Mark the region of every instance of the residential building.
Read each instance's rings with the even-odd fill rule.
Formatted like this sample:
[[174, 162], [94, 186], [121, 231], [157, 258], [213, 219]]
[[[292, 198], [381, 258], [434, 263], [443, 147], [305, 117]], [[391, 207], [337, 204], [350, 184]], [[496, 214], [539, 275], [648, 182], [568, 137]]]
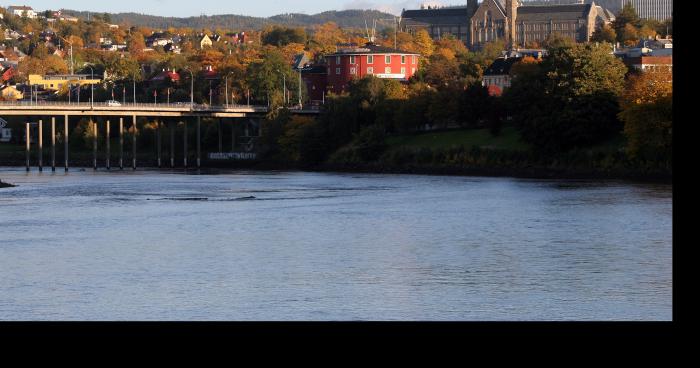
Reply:
[[33, 19], [37, 18], [37, 14], [33, 9], [32, 7], [26, 6], [10, 6], [7, 8], [8, 12], [16, 16], [22, 17], [25, 16], [28, 18]]
[[346, 44], [338, 45], [336, 52], [325, 56], [327, 68], [327, 91], [339, 94], [346, 90], [350, 81], [372, 75], [381, 78], [393, 79], [401, 81], [408, 81], [418, 70], [420, 54], [393, 49], [373, 43], [367, 43], [361, 47], [356, 44]]
[[201, 49], [203, 49], [206, 47], [211, 47], [213, 44], [212, 40], [210, 39], [208, 35], [204, 34], [205, 35], [200, 35], [200, 39], [199, 39], [198, 43]]
[[48, 91], [57, 91], [63, 88], [66, 84], [75, 85], [90, 85], [102, 83], [102, 79], [91, 79], [91, 74], [61, 75], [49, 75], [45, 76], [30, 74], [28, 77], [28, 85], [37, 85]]

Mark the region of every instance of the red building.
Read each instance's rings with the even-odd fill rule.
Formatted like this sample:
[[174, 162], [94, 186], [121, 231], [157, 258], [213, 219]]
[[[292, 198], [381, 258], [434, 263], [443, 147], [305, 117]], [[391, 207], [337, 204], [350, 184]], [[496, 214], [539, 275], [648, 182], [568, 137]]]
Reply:
[[407, 52], [385, 47], [372, 43], [368, 43], [359, 48], [356, 44], [349, 44], [339, 45], [336, 52], [325, 56], [327, 68], [327, 91], [338, 94], [346, 90], [350, 81], [372, 75], [378, 77], [406, 81], [412, 77], [418, 69], [419, 54]]

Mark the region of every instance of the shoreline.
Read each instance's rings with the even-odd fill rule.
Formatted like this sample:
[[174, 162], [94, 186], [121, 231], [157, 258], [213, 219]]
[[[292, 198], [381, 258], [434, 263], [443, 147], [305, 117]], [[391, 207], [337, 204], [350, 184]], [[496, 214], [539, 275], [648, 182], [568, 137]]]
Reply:
[[[492, 168], [476, 167], [416, 166], [395, 167], [366, 164], [360, 165], [348, 165], [326, 164], [304, 167], [289, 164], [270, 162], [236, 162], [220, 163], [202, 162], [202, 169], [224, 169], [270, 171], [286, 171], [290, 170], [306, 172], [384, 174], [426, 175], [443, 176], [484, 177], [507, 177], [523, 179], [564, 180], [620, 180], [643, 183], [672, 184], [672, 174], [660, 173], [644, 173], [632, 170], [622, 171], [603, 171], [587, 169], [562, 169], [537, 167], [517, 168], [491, 167]], [[141, 169], [158, 170], [156, 160], [141, 160], [137, 167]], [[76, 160], [71, 167], [79, 170], [92, 169], [92, 161]], [[24, 163], [0, 161], [0, 167], [25, 167]], [[131, 170], [131, 159], [124, 164], [124, 170]], [[119, 171], [119, 166], [112, 165], [110, 170]], [[104, 161], [97, 170], [105, 170]], [[162, 170], [170, 170], [169, 165], [163, 165]], [[176, 166], [172, 169], [184, 169], [181, 164]], [[50, 172], [51, 168], [45, 165], [43, 170]], [[57, 170], [63, 171], [63, 165], [58, 165]], [[32, 171], [36, 170], [36, 165], [32, 165]], [[0, 187], [4, 184], [13, 186], [7, 183], [0, 183]], [[188, 169], [194, 169], [191, 165]]]

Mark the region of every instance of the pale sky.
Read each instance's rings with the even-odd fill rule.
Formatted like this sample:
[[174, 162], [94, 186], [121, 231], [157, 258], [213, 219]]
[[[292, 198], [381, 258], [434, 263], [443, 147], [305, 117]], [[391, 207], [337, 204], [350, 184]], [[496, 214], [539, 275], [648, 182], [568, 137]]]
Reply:
[[184, 17], [203, 15], [230, 14], [264, 17], [287, 13], [297, 13], [314, 14], [330, 10], [363, 9], [376, 9], [399, 15], [402, 8], [411, 9], [418, 9], [421, 3], [438, 4], [450, 4], [457, 5], [466, 4], [466, 0], [317, 0], [298, 0], [294, 1], [284, 0], [264, 0], [244, 1], [238, 0], [220, 1], [216, 0], [212, 1], [158, 0], [122, 0], [118, 1], [72, 0], [27, 0], [9, 1], [1, 0], [0, 5], [5, 8], [11, 5], [25, 5], [33, 7], [37, 11], [66, 9], [116, 13], [129, 12], [163, 16]]

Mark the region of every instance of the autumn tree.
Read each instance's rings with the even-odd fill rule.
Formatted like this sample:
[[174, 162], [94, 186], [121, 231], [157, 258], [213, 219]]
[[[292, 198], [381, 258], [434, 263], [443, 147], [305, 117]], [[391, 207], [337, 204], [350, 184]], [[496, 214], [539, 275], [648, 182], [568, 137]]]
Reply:
[[591, 42], [607, 42], [613, 45], [617, 40], [617, 35], [614, 29], [606, 24], [596, 29], [591, 38]]
[[666, 163], [670, 163], [672, 155], [672, 95], [673, 91], [672, 80], [672, 74], [668, 69], [652, 72], [644, 72], [631, 75], [628, 80], [625, 89], [620, 98], [621, 111], [619, 117], [624, 123], [624, 132], [627, 138], [627, 145], [626, 150], [629, 156], [635, 159]]

